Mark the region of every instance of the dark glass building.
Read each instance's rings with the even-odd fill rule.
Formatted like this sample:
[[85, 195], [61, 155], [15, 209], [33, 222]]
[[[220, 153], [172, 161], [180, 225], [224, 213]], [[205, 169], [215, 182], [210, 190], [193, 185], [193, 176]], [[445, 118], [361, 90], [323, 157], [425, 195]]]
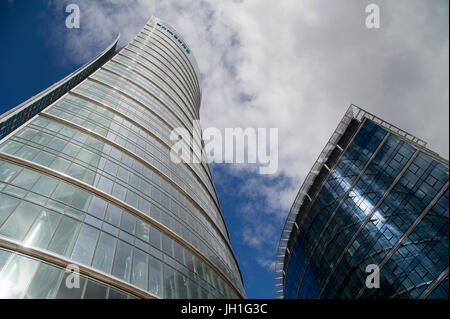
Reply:
[[[128, 45], [116, 52], [117, 40], [94, 60], [51, 87], [0, 117], [0, 298], [245, 298], [241, 274], [232, 249], [207, 161], [193, 161], [200, 164], [171, 162], [171, 130], [182, 127], [193, 134], [193, 121], [199, 119], [201, 93], [198, 67], [190, 48], [175, 29], [153, 16], [142, 30]], [[69, 288], [66, 280], [72, 274], [65, 269], [78, 267], [80, 275], [80, 288]]]
[[[448, 298], [449, 228], [449, 173], [448, 162], [426, 148], [425, 142], [357, 107], [352, 105], [347, 112], [303, 183], [289, 214], [280, 241], [277, 255], [275, 277], [277, 296], [281, 298], [323, 298]], [[375, 285], [378, 277], [379, 285]]]

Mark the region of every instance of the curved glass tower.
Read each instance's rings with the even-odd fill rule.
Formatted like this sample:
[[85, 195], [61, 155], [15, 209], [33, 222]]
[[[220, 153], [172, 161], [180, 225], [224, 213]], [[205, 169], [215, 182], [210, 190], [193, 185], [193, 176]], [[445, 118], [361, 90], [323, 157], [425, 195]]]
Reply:
[[353, 105], [349, 109], [302, 185], [289, 214], [281, 238], [277, 255], [275, 280], [278, 297], [293, 298], [448, 298], [449, 228], [449, 175], [448, 162], [426, 148], [425, 142]]
[[[198, 120], [201, 94], [197, 64], [188, 45], [172, 27], [153, 16], [143, 29], [127, 46], [115, 53], [115, 43], [92, 62], [67, 78], [0, 118], [5, 133], [0, 142], [0, 298], [245, 298], [245, 293], [239, 268], [232, 250], [208, 164], [198, 159], [198, 164], [172, 162], [170, 156], [170, 133], [175, 128], [185, 128], [194, 135], [193, 121]], [[65, 270], [69, 266], [80, 270], [80, 288], [72, 288], [67, 284], [73, 274]], [[63, 84], [82, 73], [75, 85]], [[42, 98], [40, 109], [30, 107]], [[89, 73], [83, 71], [94, 64]], [[10, 120], [15, 116], [23, 120]]]

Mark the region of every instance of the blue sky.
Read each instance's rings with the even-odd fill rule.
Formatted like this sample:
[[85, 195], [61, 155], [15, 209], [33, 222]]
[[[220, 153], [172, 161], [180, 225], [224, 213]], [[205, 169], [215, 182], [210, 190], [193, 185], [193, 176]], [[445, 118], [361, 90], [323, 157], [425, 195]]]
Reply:
[[[202, 127], [243, 127], [266, 128], [275, 127], [279, 129], [279, 169], [275, 175], [259, 175], [257, 167], [249, 165], [213, 164], [212, 169], [222, 209], [230, 234], [233, 248], [241, 268], [248, 298], [274, 298], [273, 264], [280, 233], [291, 204], [303, 180], [349, 105], [353, 103], [428, 141], [430, 148], [447, 158], [449, 153], [448, 8], [447, 0], [387, 0], [381, 1], [350, 0], [344, 1], [322, 0], [244, 0], [238, 1], [194, 0], [107, 0], [103, 1], [81, 0], [64, 1], [46, 0], [0, 0], [0, 39], [3, 47], [0, 60], [0, 113], [5, 112], [64, 77], [96, 55], [112, 41], [117, 33], [121, 33], [120, 47], [134, 37], [153, 14], [174, 26], [187, 42], [197, 60], [201, 74], [203, 92], [201, 112]], [[381, 8], [381, 29], [371, 31], [365, 27], [365, 5], [376, 2]], [[81, 17], [81, 29], [65, 28], [65, 6], [71, 3], [79, 4]]]

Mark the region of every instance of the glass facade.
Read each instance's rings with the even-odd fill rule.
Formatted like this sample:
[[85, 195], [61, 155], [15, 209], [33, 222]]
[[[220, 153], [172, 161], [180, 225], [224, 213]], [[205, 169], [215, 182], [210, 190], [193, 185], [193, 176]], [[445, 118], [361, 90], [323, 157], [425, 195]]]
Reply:
[[[327, 299], [336, 298], [448, 298], [449, 226], [449, 175], [448, 162], [425, 148], [421, 141], [362, 110], [352, 106], [338, 129], [339, 134], [320, 162], [315, 174], [302, 189], [293, 206], [284, 231], [287, 245], [278, 247], [283, 253], [276, 268], [281, 288], [278, 293], [285, 298]], [[378, 266], [379, 288], [366, 284], [367, 277], [375, 275], [368, 265]]]
[[[193, 134], [193, 120], [198, 120], [201, 96], [198, 67], [186, 43], [173, 28], [153, 16], [140, 33], [134, 39], [94, 72], [23, 125], [0, 141], [0, 250], [0, 286], [20, 281], [21, 285], [15, 290], [2, 291], [2, 298], [62, 298], [66, 296], [77, 298], [244, 298], [245, 293], [239, 268], [231, 248], [229, 237], [222, 215], [208, 164], [173, 163], [170, 158], [170, 133], [174, 128], [183, 127]], [[76, 293], [64, 287], [65, 266], [71, 264], [79, 265], [83, 283]], [[21, 270], [22, 264], [31, 269], [25, 277]], [[49, 284], [38, 287], [44, 281]]]

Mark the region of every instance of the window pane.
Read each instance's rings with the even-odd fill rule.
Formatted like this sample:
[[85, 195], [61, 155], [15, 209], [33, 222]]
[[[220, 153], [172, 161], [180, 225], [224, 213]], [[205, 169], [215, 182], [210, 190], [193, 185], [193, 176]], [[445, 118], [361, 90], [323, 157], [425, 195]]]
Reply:
[[72, 277], [68, 278], [69, 275], [72, 275], [72, 273], [64, 273], [63, 277], [58, 290], [56, 297], [56, 299], [80, 299], [82, 294], [86, 278], [80, 276], [79, 279], [79, 287], [75, 286], [71, 288], [67, 287], [66, 280], [70, 283], [73, 283]]
[[166, 235], [164, 234], [162, 234], [162, 248], [164, 253], [171, 257], [173, 257], [173, 240]]
[[117, 239], [112, 236], [102, 232], [100, 238], [95, 254], [94, 260], [92, 266], [97, 269], [110, 274], [113, 261], [116, 243]]
[[67, 256], [71, 251], [79, 229], [81, 224], [81, 223], [69, 217], [63, 216], [56, 232], [50, 244], [49, 249], [54, 252], [62, 255]]
[[61, 272], [62, 270], [41, 262], [36, 272], [24, 298], [37, 299], [46, 299], [51, 297], [54, 291]]
[[56, 189], [52, 196], [52, 198], [59, 201], [63, 203], [69, 204], [70, 203], [74, 193], [77, 189], [75, 187], [67, 183], [61, 182]]
[[162, 297], [163, 297], [162, 290], [162, 265], [160, 261], [150, 256], [150, 262], [149, 283], [149, 292], [157, 296]]
[[106, 212], [106, 216], [105, 221], [117, 227], [119, 227], [122, 210], [118, 207], [112, 204], [109, 204]]
[[126, 231], [131, 234], [134, 234], [134, 229], [136, 221], [136, 218], [128, 212], [124, 211], [122, 217], [121, 223], [121, 227], [120, 228]]
[[132, 275], [132, 279], [131, 283], [145, 290], [147, 290], [147, 285], [148, 281], [147, 277], [148, 273], [148, 255], [140, 250], [138, 249], [134, 249], [133, 270]]
[[144, 222], [139, 220], [138, 222], [137, 220], [137, 226], [136, 233], [137, 237], [141, 239], [146, 242], [149, 242], [149, 226], [148, 224]]
[[199, 287], [197, 284], [190, 280], [189, 281], [189, 287], [190, 295], [190, 299], [198, 299], [200, 298]]
[[89, 213], [101, 219], [105, 218], [104, 217], [107, 204], [107, 202], [102, 199], [97, 197], [93, 197], [89, 207]]
[[173, 242], [174, 248], [174, 256], [175, 258], [179, 263], [183, 265], [185, 264], [184, 260], [184, 256], [183, 251], [184, 250], [182, 246], [176, 242]]
[[128, 282], [130, 281], [131, 270], [132, 256], [132, 246], [124, 242], [119, 240], [116, 251], [113, 268], [112, 274], [117, 277]]
[[10, 238], [18, 240], [22, 240], [28, 230], [41, 209], [41, 207], [27, 202], [22, 202], [16, 209], [3, 225], [0, 230], [0, 234]]
[[18, 299], [22, 298], [25, 293], [27, 288], [35, 273], [39, 264], [38, 262], [28, 258], [15, 254], [5, 266], [3, 270], [0, 275], [0, 299], [8, 299], [12, 298], [14, 299]]
[[104, 299], [106, 298], [107, 286], [95, 281], [89, 279], [85, 292], [83, 299]]
[[178, 293], [177, 299], [178, 298], [185, 299], [189, 298], [188, 293], [188, 289], [187, 284], [188, 286], [188, 281], [186, 277], [180, 273], [178, 272], [176, 272], [176, 285]]
[[9, 257], [12, 256], [12, 253], [4, 250], [0, 249], [0, 274], [3, 267], [6, 263]]
[[82, 211], [86, 211], [90, 201], [91, 197], [92, 197], [90, 193], [81, 189], [77, 189], [75, 192], [71, 205], [76, 208], [77, 208]]
[[8, 218], [11, 213], [16, 207], [19, 204], [20, 200], [14, 197], [1, 193], [0, 194], [0, 226], [2, 225], [4, 221]]
[[42, 248], [47, 248], [48, 244], [56, 229], [60, 219], [61, 215], [55, 212], [48, 210], [44, 209], [33, 225], [31, 229], [28, 233], [24, 242], [25, 244]]
[[108, 299], [127, 299], [128, 295], [117, 290], [110, 288], [108, 296]]
[[99, 234], [99, 230], [88, 225], [84, 224], [81, 230], [74, 248], [71, 258], [83, 264], [90, 265], [94, 252], [97, 242]]
[[175, 271], [170, 267], [166, 265], [164, 265], [164, 298], [169, 299], [173, 299], [177, 298], [176, 290]]
[[153, 227], [151, 227], [150, 232], [150, 244], [159, 249], [161, 249], [161, 232], [157, 229]]
[[17, 186], [29, 189], [37, 180], [40, 176], [40, 173], [31, 170], [25, 169], [14, 179], [15, 180], [11, 183]]
[[52, 193], [56, 186], [58, 182], [56, 179], [45, 175], [42, 175], [35, 185], [33, 186], [32, 190], [39, 194], [46, 196], [50, 196], [51, 192]]

